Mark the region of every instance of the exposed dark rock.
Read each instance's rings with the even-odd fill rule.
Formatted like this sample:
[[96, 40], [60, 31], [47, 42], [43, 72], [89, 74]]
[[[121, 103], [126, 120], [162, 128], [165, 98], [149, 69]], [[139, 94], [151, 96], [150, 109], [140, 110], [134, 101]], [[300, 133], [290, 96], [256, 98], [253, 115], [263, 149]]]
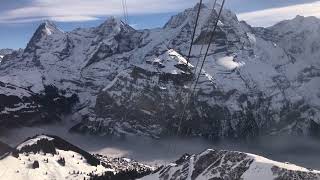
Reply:
[[34, 161], [32, 165], [32, 168], [35, 169], [39, 168], [40, 166], [38, 161]]

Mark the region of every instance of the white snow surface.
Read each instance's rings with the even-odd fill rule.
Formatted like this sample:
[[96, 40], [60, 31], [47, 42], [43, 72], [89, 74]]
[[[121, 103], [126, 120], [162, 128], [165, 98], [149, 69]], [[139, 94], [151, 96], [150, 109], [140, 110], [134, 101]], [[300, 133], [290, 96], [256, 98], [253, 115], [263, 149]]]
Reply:
[[[121, 171], [130, 170], [134, 169], [140, 171], [143, 167], [154, 171], [155, 167], [142, 164], [128, 158], [121, 158], [123, 157], [114, 158], [107, 156], [95, 156], [100, 161], [111, 166], [109, 167], [104, 167], [102, 163], [96, 166], [89, 164], [84, 156], [71, 150], [68, 151], [59, 149], [55, 147], [56, 152], [55, 154], [39, 152], [36, 153], [32, 152], [21, 152], [22, 148], [29, 145], [36, 145], [37, 142], [42, 139], [46, 139], [50, 141], [54, 140], [53, 137], [45, 135], [38, 135], [26, 141], [17, 146], [16, 150], [20, 151], [17, 157], [11, 154], [6, 155], [0, 159], [0, 180], [14, 180], [12, 179], [23, 180], [29, 179], [36, 180], [42, 180], [49, 179], [62, 180], [69, 179], [73, 180], [86, 179], [90, 178], [89, 174], [96, 175], [101, 175], [107, 172], [117, 173]], [[33, 168], [33, 164], [37, 160], [39, 163], [39, 168]], [[62, 158], [65, 160], [65, 164], [61, 165], [58, 161]]]
[[[0, 161], [0, 179], [3, 180], [28, 180], [26, 179], [39, 180], [51, 179], [62, 180], [66, 179], [77, 180], [87, 178], [88, 180], [89, 176], [86, 174], [93, 173], [98, 175], [108, 171], [114, 171], [111, 169], [107, 169], [100, 165], [96, 167], [87, 164], [83, 157], [79, 154], [71, 151], [66, 151], [58, 150], [59, 155], [46, 154], [46, 155], [40, 153], [34, 154], [27, 154], [29, 155], [20, 154], [18, 159], [12, 156], [8, 156], [1, 160]], [[62, 166], [56, 161], [63, 156], [66, 160], [65, 166]], [[39, 161], [39, 168], [35, 169], [31, 168], [34, 161]], [[48, 163], [43, 160], [48, 159]]]
[[275, 166], [283, 169], [295, 171], [304, 172], [312, 172], [320, 175], [320, 171], [314, 170], [310, 170], [303, 167], [298, 166], [294, 164], [288, 163], [277, 162], [260, 156], [252, 154], [247, 154], [249, 157], [254, 159], [253, 163], [251, 164], [249, 169], [242, 175], [242, 178], [244, 178], [244, 180], [256, 180], [254, 179], [266, 180], [275, 179], [277, 176], [272, 173], [271, 169], [274, 165]]

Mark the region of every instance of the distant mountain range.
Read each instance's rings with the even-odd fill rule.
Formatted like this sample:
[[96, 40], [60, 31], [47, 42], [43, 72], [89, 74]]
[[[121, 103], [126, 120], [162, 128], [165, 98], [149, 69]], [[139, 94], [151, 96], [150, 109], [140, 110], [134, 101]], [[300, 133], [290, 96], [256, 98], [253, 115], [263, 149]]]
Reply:
[[218, 13], [203, 5], [190, 64], [185, 64], [198, 5], [172, 17], [163, 28], [141, 30], [137, 30], [115, 18], [110, 18], [98, 27], [76, 29], [70, 32], [65, 32], [49, 21], [41, 24], [24, 50], [15, 52], [5, 57], [0, 66], [0, 102], [0, 125], [8, 127], [12, 127], [59, 121], [67, 115], [72, 115], [72, 119], [79, 123], [70, 130], [77, 132], [85, 132], [121, 136], [131, 134], [155, 137], [173, 134], [177, 132], [183, 110], [185, 115], [182, 122], [181, 135], [188, 136], [202, 136], [213, 140], [226, 138], [237, 139], [245, 139], [265, 135], [287, 134], [318, 137], [320, 133], [320, 41], [318, 37], [320, 30], [320, 20], [316, 18], [297, 16], [295, 19], [281, 22], [269, 28], [256, 28], [238, 20], [235, 14], [228, 10], [223, 10], [218, 29], [195, 94], [185, 109], [183, 108], [196, 77], [193, 73], [198, 59], [203, 57], [203, 52], [199, 58], [200, 46], [208, 44], [208, 37], [211, 32], [210, 27]]

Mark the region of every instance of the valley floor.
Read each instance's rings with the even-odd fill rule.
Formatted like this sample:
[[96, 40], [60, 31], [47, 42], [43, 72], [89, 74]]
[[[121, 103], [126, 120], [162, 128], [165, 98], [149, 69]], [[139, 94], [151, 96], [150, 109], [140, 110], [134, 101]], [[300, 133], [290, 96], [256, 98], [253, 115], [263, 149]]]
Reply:
[[123, 138], [109, 137], [105, 137], [89, 135], [72, 134], [67, 131], [73, 125], [71, 124], [62, 123], [48, 126], [29, 127], [7, 130], [0, 130], [0, 141], [8, 144], [13, 147], [22, 142], [25, 138], [44, 133], [59, 136], [87, 151], [94, 154], [95, 153], [112, 157], [127, 157], [151, 165], [165, 165], [175, 160], [182, 155], [186, 153], [192, 154], [197, 153], [209, 148], [214, 149], [219, 149], [239, 151], [257, 154], [277, 161], [294, 163], [295, 164], [309, 168], [320, 169], [320, 158], [318, 154], [320, 150], [320, 143], [316, 140], [293, 138], [278, 137], [270, 138], [264, 138], [256, 142], [225, 142], [215, 143], [197, 138], [189, 138], [185, 139], [177, 138], [164, 138], [159, 140], [135, 136]]

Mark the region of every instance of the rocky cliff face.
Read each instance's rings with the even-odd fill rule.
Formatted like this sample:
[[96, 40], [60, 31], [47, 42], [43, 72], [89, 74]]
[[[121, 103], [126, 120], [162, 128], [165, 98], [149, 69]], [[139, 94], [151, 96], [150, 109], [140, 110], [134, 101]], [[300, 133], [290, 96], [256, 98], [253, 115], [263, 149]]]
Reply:
[[66, 96], [55, 87], [53, 86], [46, 86], [43, 92], [38, 94], [33, 92], [29, 89], [22, 88], [12, 84], [0, 82], [0, 102], [1, 100], [0, 109], [0, 123], [2, 127], [12, 127], [29, 126], [37, 124], [43, 124], [53, 122], [60, 121], [62, 116], [66, 114], [71, 113], [72, 106], [78, 102], [78, 95]]
[[[282, 22], [268, 29], [251, 27], [244, 22], [239, 22], [235, 14], [227, 10], [223, 11], [219, 26], [204, 69], [201, 73], [199, 84], [187, 107], [183, 107], [191, 90], [195, 77], [194, 73], [200, 70], [195, 68], [198, 60], [204, 57], [199, 53], [202, 46], [207, 46], [210, 27], [218, 13], [203, 5], [195, 43], [189, 65], [185, 58], [190, 45], [192, 31], [195, 21], [197, 7], [186, 10], [173, 17], [163, 28], [146, 30], [136, 30], [115, 18], [111, 18], [97, 28], [79, 29], [69, 32], [63, 32], [51, 22], [46, 22], [40, 26], [24, 51], [13, 55], [0, 65], [0, 81], [6, 84], [10, 83], [22, 89], [26, 89], [32, 93], [46, 96], [45, 87], [49, 86], [59, 89], [59, 95], [68, 98], [75, 94], [79, 97], [79, 102], [72, 110], [73, 118], [80, 123], [71, 130], [77, 131], [117, 135], [137, 134], [155, 137], [171, 134], [176, 134], [181, 116], [184, 110], [185, 116], [182, 122], [182, 135], [195, 136], [203, 136], [211, 139], [228, 138], [246, 138], [269, 134], [293, 134], [318, 136], [320, 127], [319, 100], [320, 85], [317, 43], [317, 36], [320, 24], [318, 19], [298, 17], [293, 20]], [[36, 116], [24, 118], [25, 121], [32, 121]]]
[[294, 165], [293, 164], [276, 162], [256, 155], [239, 152], [210, 150], [207, 150], [201, 153], [193, 155], [184, 155], [178, 160], [176, 162], [158, 169], [154, 174], [142, 178], [142, 180], [190, 180], [229, 180], [253, 180], [257, 179], [266, 180], [283, 180], [287, 179], [308, 180], [316, 180], [320, 179], [320, 172], [314, 170], [308, 169]]

